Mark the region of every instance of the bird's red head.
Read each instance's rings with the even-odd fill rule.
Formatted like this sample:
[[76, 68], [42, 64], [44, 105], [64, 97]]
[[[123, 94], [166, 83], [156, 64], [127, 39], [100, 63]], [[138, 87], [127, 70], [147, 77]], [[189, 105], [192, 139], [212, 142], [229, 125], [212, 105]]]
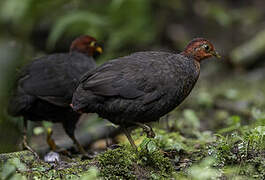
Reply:
[[204, 59], [209, 58], [213, 56], [220, 58], [220, 56], [216, 51], [213, 45], [207, 40], [203, 38], [197, 38], [195, 39], [194, 39], [187, 45], [185, 49], [182, 53], [183, 54], [186, 56], [191, 56], [196, 60], [199, 62]]
[[99, 45], [98, 44], [96, 39], [90, 36], [86, 35], [85, 35], [77, 38], [73, 41], [70, 48], [70, 52], [74, 52], [75, 51], [86, 54], [86, 55], [95, 57], [96, 56], [100, 55], [103, 51], [102, 47]]

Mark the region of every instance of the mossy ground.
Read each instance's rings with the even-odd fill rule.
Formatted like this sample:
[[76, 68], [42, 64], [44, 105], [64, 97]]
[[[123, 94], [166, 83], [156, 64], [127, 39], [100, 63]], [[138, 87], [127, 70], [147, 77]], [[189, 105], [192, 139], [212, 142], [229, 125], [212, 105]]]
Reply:
[[265, 157], [264, 126], [258, 126], [252, 129], [243, 127], [242, 130], [225, 136], [221, 135], [214, 135], [207, 132], [198, 133], [193, 136], [201, 136], [200, 140], [193, 137], [185, 137], [175, 132], [170, 132], [160, 129], [154, 129], [157, 135], [155, 139], [144, 138], [139, 136], [139, 130], [135, 130], [133, 138], [139, 139], [138, 151], [135, 151], [130, 145], [126, 143], [115, 149], [110, 149], [100, 154], [94, 160], [66, 159], [62, 163], [50, 165], [46, 163], [33, 161], [32, 156], [28, 153], [20, 155], [17, 153], [5, 163], [2, 169], [1, 178], [13, 177], [33, 179], [58, 179], [62, 178], [67, 179], [78, 179], [84, 177], [88, 177], [94, 173], [93, 177], [109, 179], [167, 179], [171, 178], [184, 179], [229, 179], [233, 178], [246, 179], [261, 179], [265, 177]]
[[152, 177], [161, 178], [169, 178], [172, 174], [174, 168], [172, 161], [168, 158], [164, 156], [164, 155], [156, 145], [155, 141], [148, 139], [144, 139], [140, 146], [138, 152], [129, 145], [124, 145], [119, 148], [113, 150], [109, 150], [103, 154], [99, 155], [98, 160], [101, 173], [100, 175], [108, 179], [117, 179], [121, 178], [126, 179], [136, 179], [134, 178], [147, 179]]

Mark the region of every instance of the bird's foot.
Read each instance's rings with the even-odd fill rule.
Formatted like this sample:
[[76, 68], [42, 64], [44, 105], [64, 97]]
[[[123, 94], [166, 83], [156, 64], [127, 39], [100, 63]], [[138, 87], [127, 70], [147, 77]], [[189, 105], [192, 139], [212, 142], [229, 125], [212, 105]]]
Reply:
[[[147, 135], [148, 138], [155, 138], [155, 134], [151, 127], [148, 127], [148, 129], [144, 129], [144, 131]], [[149, 130], [149, 128], [150, 128], [150, 129]]]
[[81, 144], [77, 144], [78, 149], [81, 154], [83, 155], [87, 155], [87, 153]]
[[54, 152], [58, 153], [63, 154], [63, 155], [71, 158], [71, 153], [68, 151], [57, 146], [53, 138], [52, 137], [53, 132], [51, 128], [47, 128], [47, 137], [46, 141], [50, 148], [52, 152]]
[[71, 138], [78, 149], [78, 150], [82, 156], [81, 158], [84, 159], [91, 159], [91, 155], [90, 155], [86, 152], [84, 148], [79, 142], [74, 135], [69, 136], [71, 135], [68, 136]]
[[92, 159], [96, 157], [96, 155], [90, 154], [82, 154], [81, 156], [81, 160], [88, 160]]
[[113, 144], [107, 147], [107, 148], [112, 150], [122, 147], [118, 144]]
[[142, 127], [143, 130], [146, 134], [148, 138], [154, 138], [155, 136], [155, 134], [152, 128], [150, 128], [152, 127], [146, 124], [138, 123], [135, 124], [140, 125], [138, 126]]

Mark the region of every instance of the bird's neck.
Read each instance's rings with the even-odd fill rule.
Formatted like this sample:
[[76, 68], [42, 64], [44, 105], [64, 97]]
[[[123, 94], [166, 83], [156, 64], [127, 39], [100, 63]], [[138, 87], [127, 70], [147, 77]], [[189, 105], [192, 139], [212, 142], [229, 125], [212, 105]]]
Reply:
[[196, 60], [194, 60], [194, 62], [196, 69], [197, 73], [200, 73], [200, 62]]
[[189, 51], [187, 50], [183, 51], [180, 53], [180, 54], [184, 56], [192, 59], [200, 63], [201, 59], [199, 56], [197, 56]]
[[196, 59], [196, 58], [193, 54], [186, 52], [188, 51], [184, 51], [180, 53], [181, 55], [186, 57], [192, 61], [193, 61], [193, 62], [195, 65], [197, 73], [200, 73], [200, 60]]

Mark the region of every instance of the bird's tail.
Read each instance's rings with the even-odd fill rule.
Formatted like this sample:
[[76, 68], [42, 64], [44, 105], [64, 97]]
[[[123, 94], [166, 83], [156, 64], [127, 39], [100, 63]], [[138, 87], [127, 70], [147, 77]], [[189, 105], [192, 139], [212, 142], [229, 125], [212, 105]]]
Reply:
[[30, 107], [31, 103], [33, 102], [35, 98], [33, 96], [27, 95], [23, 94], [25, 95], [16, 95], [10, 98], [7, 110], [8, 114], [12, 116], [17, 116], [21, 115], [22, 112], [26, 110], [26, 109]]

